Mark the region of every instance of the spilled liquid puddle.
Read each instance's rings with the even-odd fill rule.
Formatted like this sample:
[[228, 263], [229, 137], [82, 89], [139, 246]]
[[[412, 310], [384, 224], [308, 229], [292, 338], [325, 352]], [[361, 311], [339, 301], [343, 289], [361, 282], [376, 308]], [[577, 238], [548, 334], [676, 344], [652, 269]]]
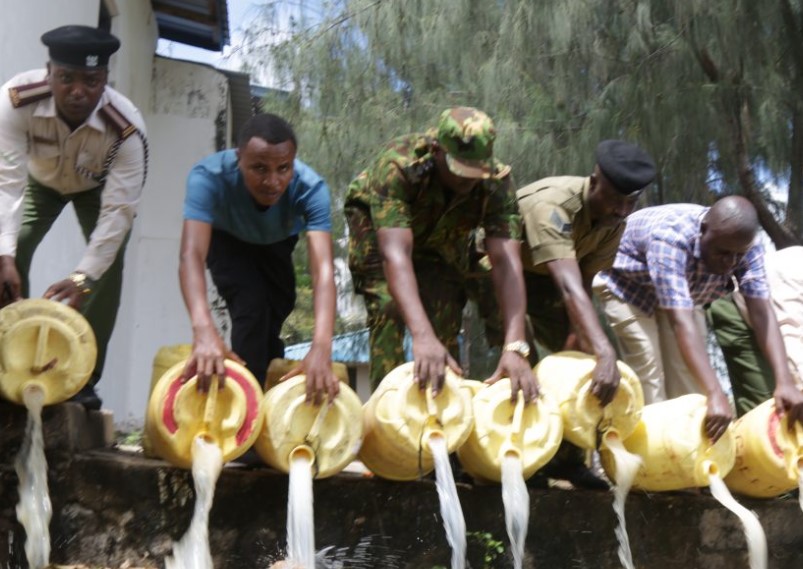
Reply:
[[529, 495], [523, 475], [522, 464], [520, 458], [512, 453], [503, 457], [502, 466], [502, 494], [507, 532], [510, 540], [514, 563], [514, 569], [521, 569], [523, 563], [525, 543], [528, 528], [530, 509]]
[[173, 544], [173, 556], [165, 559], [165, 569], [213, 569], [208, 536], [208, 520], [214, 496], [215, 486], [222, 468], [222, 453], [217, 444], [210, 442], [199, 436], [193, 442], [193, 458], [192, 469], [196, 498], [192, 520], [189, 528], [180, 541]]
[[446, 440], [440, 436], [431, 436], [428, 441], [434, 459], [436, 476], [436, 486], [440, 503], [440, 509], [448, 542], [452, 549], [451, 569], [464, 569], [466, 565], [466, 526], [461, 506], [458, 497], [453, 474], [449, 460]]
[[50, 540], [49, 525], [52, 515], [52, 507], [49, 495], [47, 479], [47, 466], [44, 450], [41, 414], [45, 394], [39, 389], [24, 389], [23, 400], [28, 412], [24, 439], [15, 463], [15, 467], [19, 480], [18, 489], [20, 500], [16, 508], [17, 519], [24, 528], [26, 534], [25, 551], [29, 569], [41, 569], [48, 566], [51, 546]]
[[308, 456], [299, 455], [293, 457], [290, 465], [288, 499], [287, 530], [287, 550], [288, 556], [285, 567], [292, 568], [314, 569], [316, 561], [314, 533], [314, 521], [312, 479], [312, 462]]
[[626, 499], [636, 475], [642, 464], [642, 460], [639, 456], [627, 451], [618, 436], [608, 433], [603, 439], [604, 443], [611, 452], [614, 460], [615, 468], [614, 478], [616, 483], [613, 489], [614, 494], [613, 509], [617, 516], [618, 522], [615, 532], [619, 546], [618, 551], [619, 560], [625, 569], [635, 569], [626, 526], [625, 505]]
[[749, 553], [749, 569], [767, 569], [767, 546], [765, 534], [756, 515], [737, 502], [733, 497], [719, 474], [712, 472], [709, 476], [710, 489], [713, 497], [725, 507], [739, 517], [743, 525]]

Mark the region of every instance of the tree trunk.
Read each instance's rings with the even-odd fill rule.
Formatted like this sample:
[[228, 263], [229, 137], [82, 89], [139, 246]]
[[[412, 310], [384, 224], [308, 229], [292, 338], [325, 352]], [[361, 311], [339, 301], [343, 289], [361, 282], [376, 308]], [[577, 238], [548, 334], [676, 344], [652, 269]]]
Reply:
[[803, 112], [797, 107], [793, 112], [792, 123], [792, 154], [790, 158], [791, 171], [786, 212], [787, 225], [799, 240], [803, 240]]

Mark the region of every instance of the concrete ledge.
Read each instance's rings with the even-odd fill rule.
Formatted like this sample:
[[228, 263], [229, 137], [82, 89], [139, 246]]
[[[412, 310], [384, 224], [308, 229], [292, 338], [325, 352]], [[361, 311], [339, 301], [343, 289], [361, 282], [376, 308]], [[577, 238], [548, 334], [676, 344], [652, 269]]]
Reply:
[[[80, 405], [64, 404], [46, 408], [43, 414], [50, 493], [54, 511], [51, 527], [53, 563], [134, 569], [163, 567], [174, 540], [181, 538], [189, 523], [195, 501], [191, 473], [139, 454], [111, 449], [112, 415], [86, 412]], [[349, 472], [333, 478], [314, 482], [316, 546], [350, 569], [427, 569], [450, 566], [450, 554], [440, 516], [437, 494], [433, 480], [399, 484]], [[635, 565], [641, 569], [727, 569], [747, 566], [746, 545], [739, 520], [705, 493], [633, 494], [627, 500], [627, 522]], [[211, 545], [216, 569], [266, 568], [282, 556], [285, 540], [288, 477], [267, 468], [248, 468], [232, 465], [225, 468], [218, 482], [209, 524]], [[611, 492], [530, 489], [531, 511], [524, 567], [559, 569], [619, 569]], [[511, 567], [500, 487], [457, 485], [469, 535], [468, 561], [473, 569]], [[24, 569], [24, 531], [16, 521], [17, 479], [12, 463], [22, 441], [27, 411], [0, 402], [0, 569]], [[803, 566], [803, 515], [797, 500], [739, 500], [757, 513], [769, 540], [769, 569], [798, 569]]]
[[[161, 567], [174, 539], [179, 539], [189, 524], [194, 502], [191, 474], [158, 461], [113, 451], [86, 452], [51, 471], [53, 561], [115, 567]], [[449, 565], [450, 554], [438, 511], [437, 493], [433, 482], [394, 483], [352, 474], [314, 482], [317, 548], [334, 547], [330, 554], [355, 561], [345, 567], [418, 569]], [[747, 566], [746, 546], [739, 520], [707, 495], [633, 493], [627, 503], [628, 528], [636, 567], [655, 569], [727, 569]], [[211, 546], [216, 568], [266, 567], [280, 556], [285, 544], [287, 477], [266, 468], [253, 469], [226, 467], [218, 483], [210, 523]], [[604, 569], [620, 567], [614, 533], [615, 523], [610, 492], [551, 490], [530, 490], [531, 510], [525, 567], [548, 567], [552, 569]], [[500, 487], [458, 485], [469, 534], [470, 567], [510, 568]], [[768, 536], [771, 569], [799, 569], [803, 564], [803, 515], [796, 500], [740, 500], [757, 513]], [[22, 567], [24, 534], [14, 518], [15, 476], [5, 471], [0, 476], [0, 567]], [[505, 548], [505, 553], [485, 562], [497, 542]]]

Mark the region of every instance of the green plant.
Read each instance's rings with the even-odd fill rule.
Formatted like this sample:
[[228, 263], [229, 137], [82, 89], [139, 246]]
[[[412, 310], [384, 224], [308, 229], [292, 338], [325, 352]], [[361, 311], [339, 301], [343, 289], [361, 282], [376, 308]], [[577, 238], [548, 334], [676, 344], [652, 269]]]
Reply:
[[479, 545], [482, 551], [484, 569], [490, 569], [498, 558], [504, 554], [505, 548], [504, 542], [496, 539], [490, 532], [475, 531], [473, 532], [467, 532], [467, 537]]

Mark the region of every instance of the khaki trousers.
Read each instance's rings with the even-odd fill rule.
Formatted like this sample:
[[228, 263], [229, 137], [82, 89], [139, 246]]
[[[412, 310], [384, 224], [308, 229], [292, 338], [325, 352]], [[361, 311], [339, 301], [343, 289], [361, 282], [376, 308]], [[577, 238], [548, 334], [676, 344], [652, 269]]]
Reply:
[[[687, 367], [672, 329], [668, 314], [662, 310], [656, 310], [654, 316], [649, 316], [639, 309], [615, 297], [600, 280], [595, 279], [593, 289], [600, 302], [616, 338], [620, 354], [623, 360], [639, 377], [643, 390], [645, 405], [691, 393], [702, 393], [701, 389]], [[697, 306], [694, 310], [694, 319], [703, 338], [707, 336], [705, 312]]]

